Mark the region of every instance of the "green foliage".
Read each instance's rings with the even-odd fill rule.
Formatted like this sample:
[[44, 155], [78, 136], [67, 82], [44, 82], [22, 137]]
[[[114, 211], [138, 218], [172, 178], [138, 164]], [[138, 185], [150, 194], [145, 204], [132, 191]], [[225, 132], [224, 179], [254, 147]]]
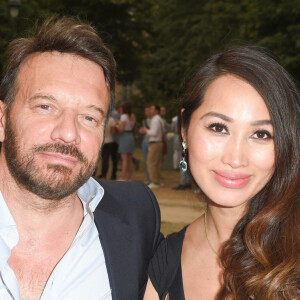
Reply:
[[280, 1], [272, 0], [263, 1], [259, 0], [228, 0], [224, 1], [218, 0], [156, 0], [157, 5], [153, 11], [153, 20], [152, 47], [149, 51], [149, 55], [144, 60], [144, 70], [141, 78], [135, 83], [141, 91], [138, 101], [148, 102], [153, 100], [159, 103], [167, 105], [170, 115], [174, 115], [178, 108], [178, 99], [186, 83], [201, 63], [213, 53], [232, 45], [256, 44], [267, 47], [277, 56], [282, 65], [288, 69], [299, 81], [300, 77], [300, 2], [296, 0], [284, 0]]
[[[81, 19], [86, 20], [96, 27], [104, 41], [110, 48], [114, 54], [118, 65], [118, 81], [123, 84], [132, 84], [140, 75], [141, 56], [143, 51], [144, 33], [141, 29], [148, 27], [146, 15], [142, 13], [143, 10], [150, 11], [149, 6], [152, 2], [147, 0], [141, 5], [140, 1], [134, 0], [87, 0], [67, 0], [63, 1], [53, 0], [22, 0], [22, 4], [19, 17], [14, 20], [9, 17], [6, 1], [0, 0], [0, 14], [1, 18], [0, 23], [0, 53], [4, 53], [4, 50], [10, 40], [18, 36], [22, 36], [32, 27], [36, 20], [51, 15], [56, 15], [60, 16], [65, 15], [79, 16]], [[4, 58], [2, 54], [1, 61], [1, 70], [3, 64]]]
[[248, 44], [257, 44], [269, 48], [278, 58], [281, 63], [299, 80], [300, 76], [300, 0], [192, 0], [87, 0], [22, 0], [22, 5], [19, 17], [13, 20], [8, 15], [7, 0], [0, 0], [0, 68], [2, 69], [4, 58], [4, 50], [10, 40], [18, 36], [24, 35], [32, 26], [38, 18], [54, 14], [61, 15], [77, 15], [93, 24], [98, 30], [101, 36], [114, 53], [118, 66], [118, 80], [120, 84], [132, 86], [136, 92], [131, 97], [139, 120], [143, 117], [143, 108], [146, 103], [153, 103], [164, 104], [167, 108], [167, 115], [169, 119], [177, 113], [178, 107], [178, 99], [187, 82], [195, 71], [204, 60], [213, 53], [231, 45]]

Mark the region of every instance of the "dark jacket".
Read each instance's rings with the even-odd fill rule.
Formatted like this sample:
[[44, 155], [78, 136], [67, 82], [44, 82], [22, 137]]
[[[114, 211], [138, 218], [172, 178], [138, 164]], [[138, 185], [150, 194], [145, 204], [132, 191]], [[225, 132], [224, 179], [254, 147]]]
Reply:
[[94, 213], [96, 224], [103, 249], [112, 293], [112, 300], [133, 300], [142, 299], [146, 285], [147, 279], [147, 267], [158, 245], [162, 239], [160, 232], [160, 213], [157, 201], [150, 189], [144, 184], [140, 182], [120, 182], [100, 181], [101, 184], [104, 189], [104, 196]]

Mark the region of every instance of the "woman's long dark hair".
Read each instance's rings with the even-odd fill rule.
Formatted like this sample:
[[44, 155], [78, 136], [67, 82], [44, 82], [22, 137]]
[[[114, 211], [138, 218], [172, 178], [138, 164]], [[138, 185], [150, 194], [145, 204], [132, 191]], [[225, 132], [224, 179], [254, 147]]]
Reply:
[[224, 268], [223, 278], [224, 284], [219, 292], [218, 299], [233, 298], [238, 300], [249, 299], [275, 300], [280, 299], [300, 299], [300, 191], [300, 98], [297, 85], [289, 74], [262, 48], [248, 46], [233, 48], [212, 56], [202, 65], [189, 84], [181, 100], [180, 112], [184, 108], [180, 118], [180, 124], [187, 132], [192, 114], [201, 104], [208, 86], [217, 78], [226, 74], [233, 74], [251, 84], [263, 98], [269, 111], [274, 128], [275, 160], [275, 170], [273, 176], [264, 188], [250, 200], [247, 212], [234, 228], [232, 235], [222, 248], [221, 261]]

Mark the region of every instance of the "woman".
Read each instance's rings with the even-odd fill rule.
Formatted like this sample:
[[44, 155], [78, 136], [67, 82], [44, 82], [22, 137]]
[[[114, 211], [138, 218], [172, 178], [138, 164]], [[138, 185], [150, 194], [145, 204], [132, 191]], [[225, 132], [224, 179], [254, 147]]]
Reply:
[[[104, 137], [104, 141], [102, 149], [102, 162], [101, 175], [98, 177], [103, 180], [106, 180], [106, 178], [109, 166], [109, 157], [111, 157], [113, 163], [114, 156], [113, 158], [114, 153], [113, 149], [114, 145], [114, 141], [113, 136], [115, 132], [116, 128], [115, 127], [116, 123], [114, 119], [110, 116], [109, 116], [105, 129]], [[113, 171], [115, 170], [112, 170], [112, 178], [113, 176]]]
[[202, 191], [207, 201], [207, 211], [181, 232], [170, 235], [159, 247], [149, 267], [149, 280], [144, 300], [164, 299], [168, 293], [171, 300], [194, 299], [253, 299], [257, 300], [300, 299], [300, 270], [299, 213], [300, 119], [299, 91], [289, 74], [274, 60], [262, 50], [255, 47], [241, 47], [228, 50], [213, 56], [204, 63], [193, 78], [181, 100], [181, 130], [185, 159], [180, 163], [184, 170], [187, 164], [196, 183]]
[[135, 116], [132, 112], [131, 105], [129, 102], [123, 102], [121, 106], [122, 114], [119, 123], [116, 128], [120, 132], [119, 147], [119, 152], [121, 155], [122, 163], [121, 180], [130, 180], [132, 175], [133, 169], [133, 153], [135, 149], [135, 141], [133, 132], [136, 120]]

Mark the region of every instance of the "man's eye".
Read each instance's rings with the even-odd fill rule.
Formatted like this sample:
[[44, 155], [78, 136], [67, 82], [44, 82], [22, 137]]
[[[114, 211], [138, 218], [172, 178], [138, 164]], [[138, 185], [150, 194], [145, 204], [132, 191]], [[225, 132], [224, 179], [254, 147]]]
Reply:
[[85, 118], [86, 120], [91, 122], [95, 122], [95, 119], [93, 117], [89, 116], [85, 116]]
[[253, 136], [254, 138], [263, 140], [264, 139], [269, 139], [273, 138], [271, 134], [267, 131], [263, 130], [258, 130], [260, 131], [256, 131]]
[[226, 125], [221, 123], [214, 123], [210, 125], [209, 124], [209, 128], [213, 131], [217, 133], [227, 133], [228, 131], [228, 129]]
[[40, 108], [44, 110], [49, 110], [50, 108], [50, 106], [48, 105], [43, 105], [45, 104], [41, 105], [40, 104]]

